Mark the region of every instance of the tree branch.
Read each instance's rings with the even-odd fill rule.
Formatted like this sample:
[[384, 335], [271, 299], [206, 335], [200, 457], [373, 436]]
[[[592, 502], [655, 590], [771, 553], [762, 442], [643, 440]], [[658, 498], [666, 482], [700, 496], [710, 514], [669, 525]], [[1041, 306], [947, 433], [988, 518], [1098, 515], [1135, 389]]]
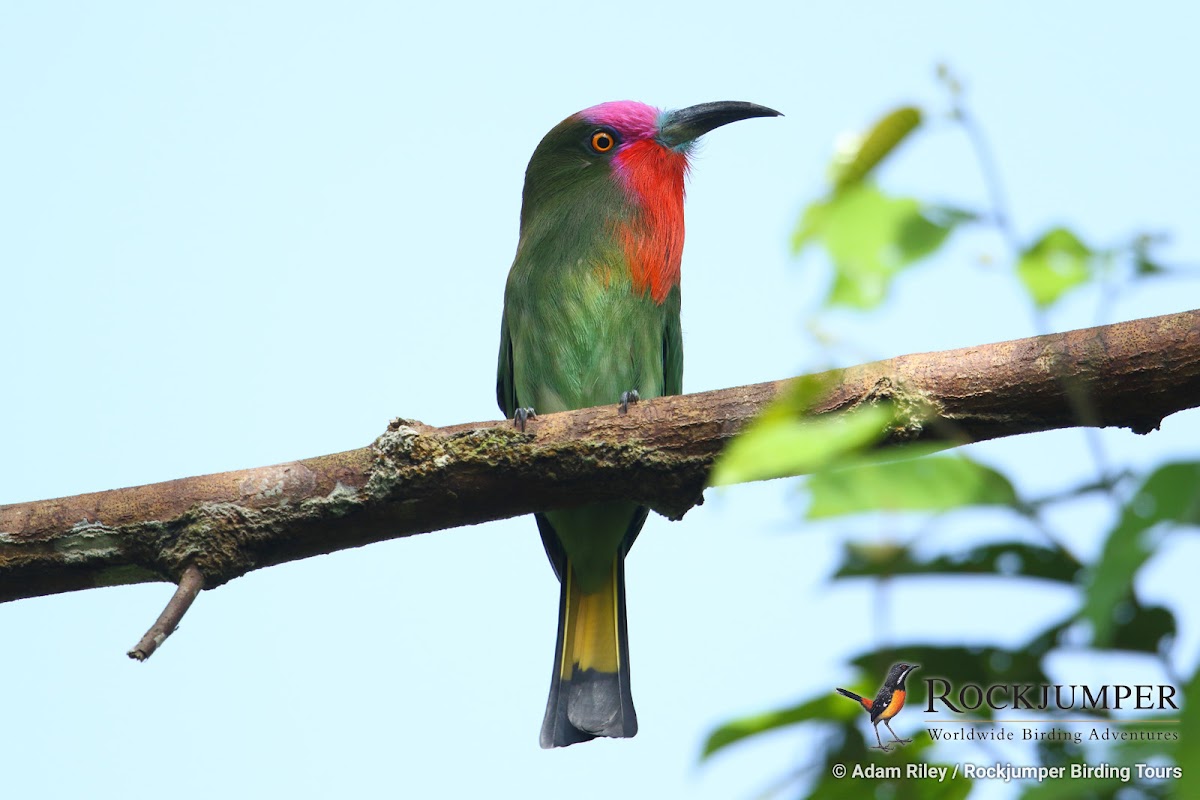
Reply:
[[[57, 499], [0, 506], [0, 601], [103, 586], [162, 580], [183, 584], [192, 567], [208, 589], [258, 568], [387, 539], [606, 499], [633, 498], [674, 519], [698, 503], [714, 458], [739, 429], [788, 385], [781, 381], [640, 402], [620, 416], [613, 405], [536, 417], [523, 435], [506, 422], [484, 422], [438, 428], [399, 418], [369, 447], [295, 462]], [[890, 441], [938, 440], [956, 444], [1073, 426], [1123, 426], [1142, 434], [1156, 429], [1163, 416], [1200, 405], [1200, 310], [1100, 327], [943, 352], [904, 356], [826, 373], [832, 389], [816, 411], [827, 412], [888, 399], [909, 416], [890, 433]], [[174, 617], [169, 607], [159, 622], [168, 631], [187, 607], [180, 601]]]

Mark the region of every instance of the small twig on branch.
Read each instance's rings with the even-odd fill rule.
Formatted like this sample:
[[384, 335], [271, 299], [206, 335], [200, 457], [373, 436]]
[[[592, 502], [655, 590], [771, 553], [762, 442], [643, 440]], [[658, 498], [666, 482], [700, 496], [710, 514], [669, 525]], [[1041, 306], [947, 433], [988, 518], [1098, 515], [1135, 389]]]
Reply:
[[141, 662], [147, 660], [177, 628], [182, 618], [204, 586], [204, 576], [198, 568], [191, 564], [183, 571], [176, 591], [154, 624], [144, 635], [135, 647], [126, 654], [131, 658]]

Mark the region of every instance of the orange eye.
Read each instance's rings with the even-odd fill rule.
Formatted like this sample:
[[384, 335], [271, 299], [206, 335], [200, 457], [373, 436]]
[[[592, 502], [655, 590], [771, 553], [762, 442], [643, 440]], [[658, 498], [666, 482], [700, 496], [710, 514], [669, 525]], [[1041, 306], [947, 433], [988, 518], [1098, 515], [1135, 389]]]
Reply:
[[605, 130], [598, 130], [592, 134], [590, 142], [592, 149], [598, 153], [606, 153], [612, 150], [616, 143], [615, 135]]

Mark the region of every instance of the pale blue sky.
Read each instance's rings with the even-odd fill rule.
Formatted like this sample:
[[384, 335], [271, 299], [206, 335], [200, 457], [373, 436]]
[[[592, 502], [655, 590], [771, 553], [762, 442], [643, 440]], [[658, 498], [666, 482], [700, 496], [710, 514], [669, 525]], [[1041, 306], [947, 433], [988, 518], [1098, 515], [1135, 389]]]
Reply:
[[[412, 11], [397, 4], [208, 3], [203, 6], [13, 2], [0, 6], [0, 326], [7, 356], [0, 380], [0, 503], [59, 496], [284, 461], [364, 446], [396, 415], [442, 424], [495, 418], [494, 370], [503, 282], [515, 247], [522, 172], [539, 137], [565, 115], [604, 100], [635, 99], [670, 108], [726, 98], [765, 103], [787, 116], [724, 127], [706, 138], [692, 169], [684, 266], [685, 390], [696, 391], [772, 379], [827, 365], [803, 330], [827, 277], [820, 259], [792, 260], [787, 240], [799, 209], [820, 192], [834, 137], [903, 101], [944, 108], [932, 69], [946, 59], [962, 77], [996, 151], [1022, 236], [1062, 222], [1103, 246], [1148, 227], [1173, 234], [1168, 256], [1199, 259], [1195, 11], [1183, 3], [1073, 6], [1066, 4], [679, 4], [623, 11], [619, 5], [449, 4]], [[124, 657], [172, 591], [163, 584], [69, 594], [0, 605], [7, 697], [0, 741], [6, 797], [111, 797], [153, 790], [176, 798], [522, 796], [724, 798], [757, 792], [807, 752], [811, 739], [788, 732], [696, 767], [702, 737], [722, 719], [790, 703], [847, 677], [843, 659], [876, 641], [839, 625], [869, 613], [867, 592], [824, 584], [840, 542], [830, 525], [801, 531], [793, 483], [779, 482], [717, 492], [679, 524], [652, 518], [628, 561], [632, 677], [641, 730], [636, 739], [544, 752], [536, 747], [553, 653], [557, 588], [529, 518], [396, 541], [256, 572], [199, 598], [179, 633], [144, 666]], [[902, 286], [884, 319], [827, 319], [860, 360], [1030, 335], [1031, 319], [999, 263], [980, 281], [980, 253], [1002, 254], [996, 241], [972, 236]], [[977, 168], [961, 138], [949, 127], [912, 145], [883, 175], [886, 187], [968, 204], [983, 199]], [[1091, 473], [1081, 434], [1068, 432], [978, 446], [977, 457], [1013, 470], [1021, 488], [1038, 494]], [[947, 641], [1020, 641], [1024, 628], [1065, 612], [1065, 596], [1023, 586], [946, 630]], [[1196, 457], [1200, 418], [1191, 411], [1148, 438], [1106, 431], [1113, 457], [1145, 465], [1170, 454]], [[923, 631], [926, 607], [969, 602], [962, 583], [898, 587], [885, 642]], [[1140, 290], [1117, 300], [1115, 319], [1194, 308], [1196, 282]], [[1057, 329], [1091, 324], [1095, 296], [1084, 292], [1051, 319]], [[1003, 518], [942, 531], [938, 546], [1006, 529]], [[1064, 534], [1090, 554], [1096, 525], [1063, 519]], [[1193, 664], [1200, 636], [1194, 614], [1185, 621], [1180, 660]], [[1195, 602], [1194, 593], [1164, 581], [1152, 591]], [[1171, 557], [1196, 559], [1197, 550], [1172, 541]]]

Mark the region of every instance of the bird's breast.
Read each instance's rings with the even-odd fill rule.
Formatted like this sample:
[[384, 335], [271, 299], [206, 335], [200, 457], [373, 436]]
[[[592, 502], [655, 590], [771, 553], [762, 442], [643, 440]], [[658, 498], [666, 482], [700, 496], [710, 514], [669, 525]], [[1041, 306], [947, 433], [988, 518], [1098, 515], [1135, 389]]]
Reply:
[[649, 295], [635, 290], [632, 275], [617, 265], [584, 262], [561, 274], [556, 282], [535, 281], [521, 302], [510, 303], [507, 312], [513, 348], [513, 377], [519, 404], [544, 413], [616, 403], [623, 392], [636, 389], [643, 398], [659, 396], [664, 392], [663, 340], [666, 310]]

